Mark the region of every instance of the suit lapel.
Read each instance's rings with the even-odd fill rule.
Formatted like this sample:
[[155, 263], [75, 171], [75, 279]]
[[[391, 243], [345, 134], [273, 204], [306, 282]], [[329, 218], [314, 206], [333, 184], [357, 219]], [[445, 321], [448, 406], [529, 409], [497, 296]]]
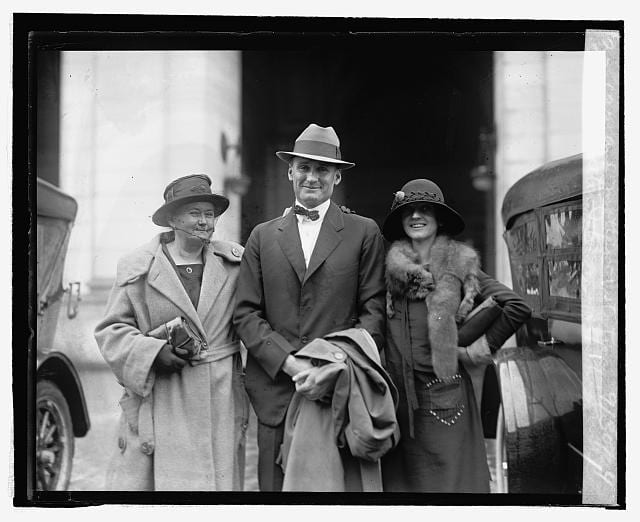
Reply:
[[197, 313], [170, 261], [166, 257], [160, 246], [149, 271], [148, 284], [162, 294], [182, 311], [185, 317], [204, 334], [203, 326]]
[[207, 250], [207, 257], [203, 272], [203, 276], [200, 296], [198, 304], [197, 312], [202, 321], [205, 322], [207, 316], [211, 311], [216, 300], [219, 295], [221, 290], [228, 278], [228, 274], [222, 263], [214, 253], [212, 245]]
[[296, 217], [294, 213], [291, 211], [282, 217], [278, 228], [279, 232], [277, 240], [283, 252], [291, 265], [294, 269], [300, 281], [304, 278], [306, 268], [302, 248], [298, 231]]
[[306, 273], [302, 282], [304, 284], [322, 264], [327, 258], [332, 253], [342, 240], [342, 236], [338, 233], [344, 228], [344, 222], [342, 213], [336, 205], [332, 202], [329, 207], [322, 224]]

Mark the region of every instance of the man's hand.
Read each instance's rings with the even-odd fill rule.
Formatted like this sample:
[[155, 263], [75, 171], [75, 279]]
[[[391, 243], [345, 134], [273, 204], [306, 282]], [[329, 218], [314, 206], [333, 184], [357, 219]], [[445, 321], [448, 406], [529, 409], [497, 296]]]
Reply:
[[296, 391], [310, 400], [320, 400], [332, 394], [338, 374], [344, 367], [345, 363], [331, 363], [316, 367], [313, 366], [309, 369], [301, 371], [292, 378], [296, 386]]
[[290, 376], [292, 377], [301, 372], [305, 370], [313, 368], [310, 361], [306, 358], [300, 358], [290, 355], [288, 355], [281, 369]]
[[185, 365], [186, 361], [174, 354], [170, 345], [169, 344], [165, 344], [158, 353], [153, 363], [153, 367], [159, 372], [167, 373], [180, 372]]

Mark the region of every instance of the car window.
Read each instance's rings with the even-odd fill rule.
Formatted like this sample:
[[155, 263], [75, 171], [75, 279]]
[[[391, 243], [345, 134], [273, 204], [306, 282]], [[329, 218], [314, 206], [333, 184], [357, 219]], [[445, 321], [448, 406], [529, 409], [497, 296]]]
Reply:
[[504, 237], [509, 250], [513, 287], [533, 309], [534, 313], [544, 317], [554, 317], [576, 321], [580, 320], [581, 303], [582, 241], [582, 202], [579, 198], [570, 201], [537, 208], [516, 217], [510, 229], [505, 232]]
[[531, 211], [518, 216], [510, 229], [506, 231], [504, 237], [509, 250], [512, 279], [515, 290], [523, 296], [528, 305], [532, 307], [534, 311], [539, 311], [541, 306], [541, 285], [540, 276], [541, 272], [539, 230], [537, 218], [535, 212]]
[[517, 280], [517, 287], [521, 289], [526, 296], [540, 296], [539, 264], [535, 263], [521, 264], [519, 263], [514, 265], [514, 275]]
[[556, 260], [550, 259], [547, 264], [549, 280], [549, 294], [553, 297], [560, 297], [574, 299], [580, 299], [581, 279], [581, 270], [582, 264], [580, 260], [572, 260], [568, 259], [562, 260]]
[[575, 204], [571, 205], [557, 207], [544, 214], [545, 245], [547, 249], [577, 248], [581, 247], [582, 231], [582, 209]]
[[516, 225], [506, 234], [506, 239], [509, 250], [516, 255], [523, 255], [531, 253], [537, 253], [538, 249], [538, 239], [537, 226], [535, 220], [535, 216], [532, 214]]

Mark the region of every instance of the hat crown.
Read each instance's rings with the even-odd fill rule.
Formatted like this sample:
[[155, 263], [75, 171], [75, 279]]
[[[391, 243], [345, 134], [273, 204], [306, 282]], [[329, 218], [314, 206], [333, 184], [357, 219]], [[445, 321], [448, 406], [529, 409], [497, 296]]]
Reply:
[[165, 203], [169, 203], [177, 199], [183, 198], [187, 196], [194, 196], [202, 194], [212, 194], [211, 189], [211, 180], [208, 175], [200, 174], [194, 174], [181, 177], [171, 182], [165, 189], [164, 194]]
[[169, 183], [163, 192], [164, 203], [152, 216], [152, 221], [159, 226], [169, 226], [169, 219], [171, 212], [178, 208], [182, 204], [198, 201], [204, 201], [211, 202], [214, 206], [215, 215], [218, 216], [225, 212], [229, 205], [229, 199], [223, 195], [213, 193], [211, 189], [212, 182], [209, 176], [202, 174], [191, 174], [176, 179]]
[[295, 142], [293, 152], [300, 154], [308, 154], [325, 157], [329, 159], [337, 160], [341, 160], [341, 154], [339, 146], [339, 139], [333, 127], [322, 127], [312, 123], [299, 135]]
[[345, 169], [353, 167], [354, 163], [342, 160], [340, 148], [340, 141], [333, 127], [324, 127], [311, 123], [304, 129], [295, 141], [293, 151], [280, 151], [276, 152], [276, 156], [280, 159], [286, 162], [290, 162], [293, 157], [300, 157], [323, 162], [334, 164], [341, 169]]
[[442, 192], [438, 185], [431, 181], [426, 179], [415, 179], [405, 184], [400, 191], [396, 192], [392, 206], [392, 211], [400, 205], [404, 205], [413, 202], [422, 202], [445, 203], [444, 197]]
[[333, 127], [322, 127], [314, 123], [310, 123], [301, 133], [296, 140], [296, 143], [300, 141], [314, 141], [328, 144], [336, 147], [340, 147], [340, 141]]

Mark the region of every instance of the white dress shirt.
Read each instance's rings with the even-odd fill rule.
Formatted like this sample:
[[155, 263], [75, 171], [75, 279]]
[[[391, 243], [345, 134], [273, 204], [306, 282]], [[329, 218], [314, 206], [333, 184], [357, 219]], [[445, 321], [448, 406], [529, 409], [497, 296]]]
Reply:
[[[317, 220], [313, 221], [306, 216], [296, 215], [298, 223], [298, 230], [304, 256], [306, 268], [308, 268], [310, 259], [318, 237], [323, 220], [330, 205], [331, 201], [328, 200], [316, 207], [308, 210], [317, 210], [319, 214], [319, 218]], [[296, 204], [306, 208], [300, 202], [296, 200]]]

